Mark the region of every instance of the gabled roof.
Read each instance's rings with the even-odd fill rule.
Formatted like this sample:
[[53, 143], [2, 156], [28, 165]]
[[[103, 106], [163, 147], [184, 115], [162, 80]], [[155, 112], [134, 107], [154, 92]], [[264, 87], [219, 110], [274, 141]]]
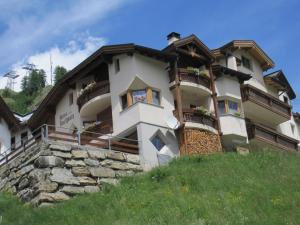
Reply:
[[212, 50], [213, 53], [216, 58], [220, 57], [225, 55], [227, 50], [232, 51], [236, 50], [237, 49], [247, 49], [249, 52], [251, 54], [259, 61], [264, 71], [274, 67], [276, 65], [275, 64], [271, 58], [265, 53], [255, 41], [251, 40], [234, 40], [217, 49]]
[[214, 55], [210, 50], [196, 35], [193, 34], [187, 37], [183, 38], [182, 38], [174, 42], [162, 50], [164, 52], [170, 52], [176, 50], [176, 49], [192, 43], [194, 44], [201, 49], [204, 55], [212, 62], [215, 60], [215, 56]]
[[0, 118], [3, 118], [11, 129], [14, 129], [19, 128], [20, 124], [20, 121], [15, 117], [13, 113], [9, 108], [2, 98], [0, 96]]
[[289, 97], [291, 100], [296, 98], [296, 95], [294, 91], [285, 76], [282, 70], [278, 70], [278, 71], [273, 72], [264, 76], [264, 79], [267, 84], [274, 86], [279, 90], [283, 91], [287, 91], [287, 93]]
[[248, 74], [238, 71], [219, 65], [213, 65], [212, 67], [213, 73], [217, 78], [222, 76], [224, 75], [228, 75], [236, 77], [239, 81], [241, 83], [250, 79], [251, 79], [252, 76], [249, 74]]
[[38, 107], [32, 117], [28, 120], [28, 124], [32, 127], [36, 127], [40, 125], [46, 117], [47, 113], [53, 111], [58, 101], [65, 93], [69, 88], [71, 82], [75, 80], [77, 76], [84, 71], [90, 66], [93, 67], [102, 63], [111, 63], [112, 57], [119, 54], [130, 54], [137, 53], [163, 61], [168, 62], [171, 60], [176, 59], [176, 55], [168, 52], [163, 52], [159, 50], [146, 47], [130, 43], [128, 44], [110, 45], [104, 46], [99, 49], [69, 72], [53, 87], [45, 98]]

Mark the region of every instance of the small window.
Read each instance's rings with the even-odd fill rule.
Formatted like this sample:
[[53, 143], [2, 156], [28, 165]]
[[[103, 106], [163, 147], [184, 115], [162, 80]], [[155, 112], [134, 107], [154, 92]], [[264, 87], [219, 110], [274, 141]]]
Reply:
[[159, 152], [165, 145], [165, 144], [162, 139], [161, 139], [159, 135], [155, 135], [152, 139], [151, 141], [152, 143]]
[[160, 93], [158, 91], [152, 90], [152, 103], [156, 105], [160, 105]]
[[242, 63], [243, 67], [244, 67], [248, 69], [252, 70], [251, 62], [250, 59], [246, 58], [247, 57], [242, 56]]
[[228, 107], [229, 113], [233, 114], [237, 113], [239, 108], [238, 107], [238, 103], [233, 101], [228, 101]]
[[27, 132], [23, 132], [22, 134], [21, 132], [21, 141], [22, 143], [26, 143], [28, 140], [28, 136]]
[[70, 93], [69, 96], [69, 105], [73, 105], [74, 100], [73, 97], [73, 93]]
[[123, 94], [125, 95], [121, 96], [122, 109], [124, 109], [128, 107], [127, 94]]
[[285, 96], [283, 96], [284, 102], [288, 104], [289, 102], [288, 98]]
[[146, 94], [146, 90], [136, 90], [132, 92], [133, 104], [137, 103], [138, 102], [146, 102], [147, 100]]
[[219, 100], [218, 105], [219, 111], [221, 115], [226, 113], [225, 102], [224, 100], [220, 101]]
[[15, 137], [12, 137], [11, 140], [11, 149], [14, 150], [15, 148]]
[[115, 63], [115, 73], [118, 73], [120, 70], [120, 63], [119, 59], [116, 59], [114, 65]]

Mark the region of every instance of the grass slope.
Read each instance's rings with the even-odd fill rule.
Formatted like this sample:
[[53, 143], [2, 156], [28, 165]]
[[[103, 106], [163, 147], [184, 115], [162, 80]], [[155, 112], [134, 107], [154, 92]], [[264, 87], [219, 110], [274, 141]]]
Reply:
[[106, 187], [103, 192], [99, 193], [80, 196], [51, 208], [34, 208], [22, 205], [17, 199], [6, 194], [0, 194], [0, 215], [3, 219], [2, 224], [9, 225], [27, 224], [34, 225], [48, 224], [63, 225], [90, 225], [94, 224], [101, 225], [126, 225], [130, 224], [143, 225], [160, 225], [164, 224], [177, 225], [188, 225], [215, 224], [221, 225], [244, 224], [268, 224], [272, 225], [291, 224], [300, 224], [300, 156], [293, 154], [274, 152], [259, 152], [244, 156], [231, 153], [211, 156], [183, 158], [174, 161], [167, 167], [158, 168], [143, 175], [124, 179], [119, 187]]

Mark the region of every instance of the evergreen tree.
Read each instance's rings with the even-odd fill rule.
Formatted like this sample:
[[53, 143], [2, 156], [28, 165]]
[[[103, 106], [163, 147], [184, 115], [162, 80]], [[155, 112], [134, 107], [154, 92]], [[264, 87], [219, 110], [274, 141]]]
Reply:
[[67, 70], [62, 66], [56, 66], [54, 71], [55, 77], [55, 84], [62, 78], [64, 77], [67, 72]]

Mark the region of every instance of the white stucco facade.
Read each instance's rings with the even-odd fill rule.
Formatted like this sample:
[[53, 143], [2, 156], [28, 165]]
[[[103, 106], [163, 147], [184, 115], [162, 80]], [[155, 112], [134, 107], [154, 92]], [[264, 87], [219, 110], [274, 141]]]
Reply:
[[[159, 153], [150, 140], [159, 130], [162, 137], [165, 141], [166, 146], [160, 152], [165, 152], [165, 154], [171, 156], [179, 154], [177, 140], [173, 131], [167, 127], [166, 120], [173, 115], [174, 105], [174, 101], [172, 93], [169, 89], [169, 78], [166, 68], [169, 64], [137, 54], [131, 56], [125, 55], [121, 55], [115, 56], [114, 59], [119, 59], [120, 65], [120, 71], [115, 73], [114, 63], [109, 66], [109, 75], [111, 95], [112, 113], [114, 127], [113, 128], [114, 132], [113, 135], [119, 135], [131, 129], [136, 129], [138, 134], [140, 154], [145, 168], [150, 168], [159, 163], [157, 156]], [[155, 105], [139, 102], [132, 105], [125, 109], [122, 109], [121, 100], [121, 95], [128, 90], [135, 90], [147, 88], [150, 87], [160, 92], [160, 105]]]
[[6, 150], [10, 148], [11, 136], [11, 132], [9, 128], [7, 123], [6, 122], [2, 117], [0, 120], [0, 135], [0, 153], [2, 153]]

